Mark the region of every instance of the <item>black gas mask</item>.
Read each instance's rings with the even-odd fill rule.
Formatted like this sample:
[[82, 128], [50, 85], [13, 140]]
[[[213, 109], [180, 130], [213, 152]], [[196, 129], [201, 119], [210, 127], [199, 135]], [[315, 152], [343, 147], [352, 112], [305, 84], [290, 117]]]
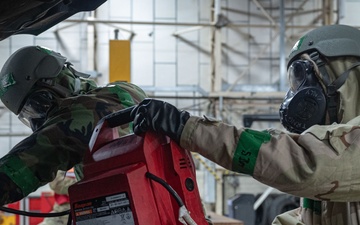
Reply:
[[300, 133], [312, 126], [312, 125], [325, 123], [326, 107], [326, 98], [322, 87], [315, 73], [314, 66], [309, 60], [295, 60], [290, 66], [288, 70], [288, 75], [290, 87], [280, 107], [280, 119], [282, 124], [289, 132]]
[[23, 122], [25, 125], [29, 127], [34, 131], [36, 130], [45, 123], [49, 109], [52, 107], [55, 101], [53, 95], [49, 91], [45, 90], [40, 90], [34, 92], [27, 97], [25, 102], [18, 116], [19, 120]]

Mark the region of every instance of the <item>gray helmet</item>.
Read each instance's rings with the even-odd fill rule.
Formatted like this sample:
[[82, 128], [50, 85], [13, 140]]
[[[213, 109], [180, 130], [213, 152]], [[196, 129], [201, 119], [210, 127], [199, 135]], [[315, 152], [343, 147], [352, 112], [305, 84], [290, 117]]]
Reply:
[[316, 50], [322, 55], [326, 57], [353, 56], [360, 57], [360, 31], [353, 27], [345, 25], [330, 25], [326, 26], [320, 27], [309, 32], [299, 39], [293, 48], [289, 56], [289, 59], [287, 67], [289, 67], [294, 60], [304, 53], [310, 53]]
[[5, 63], [0, 73], [0, 98], [6, 107], [18, 116], [24, 100], [36, 82], [41, 79], [48, 78], [56, 78], [64, 66], [66, 59], [58, 53], [46, 48], [38, 46], [30, 46], [21, 48], [12, 54]]

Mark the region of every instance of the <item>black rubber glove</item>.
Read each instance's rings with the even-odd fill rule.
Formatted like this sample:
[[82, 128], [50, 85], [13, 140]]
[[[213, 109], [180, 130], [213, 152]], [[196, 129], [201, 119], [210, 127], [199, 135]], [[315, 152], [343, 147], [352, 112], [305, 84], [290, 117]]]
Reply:
[[156, 132], [160, 132], [166, 135], [179, 144], [182, 131], [190, 115], [187, 111], [180, 111], [174, 106], [166, 102], [158, 100], [152, 99], [145, 99], [137, 106], [132, 110], [131, 115], [132, 120], [133, 118], [134, 132], [135, 134], [139, 135], [149, 130], [152, 130]]
[[2, 206], [6, 204], [15, 202], [20, 200], [24, 197], [20, 189], [8, 176], [3, 173], [0, 173], [0, 206]]

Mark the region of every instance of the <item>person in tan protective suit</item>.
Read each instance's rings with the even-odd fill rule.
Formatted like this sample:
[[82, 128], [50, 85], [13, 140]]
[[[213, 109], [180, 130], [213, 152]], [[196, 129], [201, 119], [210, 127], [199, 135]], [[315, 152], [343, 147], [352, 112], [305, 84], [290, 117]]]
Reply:
[[202, 155], [227, 169], [252, 176], [256, 180], [286, 193], [301, 197], [301, 206], [276, 217], [272, 224], [341, 225], [360, 225], [360, 67], [360, 31], [352, 27], [344, 25], [331, 25], [317, 28], [304, 35], [295, 45], [290, 54], [287, 68], [290, 87], [280, 107], [280, 120], [288, 132], [272, 129], [261, 131], [234, 126], [206, 117], [191, 116], [188, 112], [179, 110], [171, 104], [155, 99], [146, 99], [132, 110], [131, 115], [134, 121], [134, 132], [139, 135], [148, 130], [164, 133], [184, 148]]
[[[74, 167], [68, 171], [58, 171], [56, 176], [54, 180], [53, 181], [49, 183], [50, 188], [52, 189], [54, 193], [54, 197], [55, 201], [51, 213], [56, 213], [63, 212], [67, 210], [70, 210], [70, 201], [68, 192], [68, 188], [73, 184], [77, 182], [74, 171]], [[48, 217], [46, 218], [40, 223], [37, 225], [64, 225], [68, 224], [68, 220], [69, 216], [67, 215], [63, 215], [65, 216], [57, 217]]]

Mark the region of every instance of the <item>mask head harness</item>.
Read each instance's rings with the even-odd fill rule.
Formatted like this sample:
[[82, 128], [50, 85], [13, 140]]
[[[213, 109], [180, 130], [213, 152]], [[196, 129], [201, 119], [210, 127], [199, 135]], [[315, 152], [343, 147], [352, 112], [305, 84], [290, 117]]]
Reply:
[[[281, 123], [288, 131], [296, 133], [301, 133], [313, 125], [318, 124], [324, 126], [327, 114], [330, 124], [338, 121], [338, 104], [339, 96], [337, 91], [345, 82], [351, 70], [360, 65], [360, 62], [354, 63], [336, 79], [332, 82], [331, 82], [324, 63], [317, 50], [309, 55], [311, 59], [300, 59], [292, 61], [288, 69], [288, 75], [290, 87], [279, 110]], [[314, 63], [315, 63], [322, 77], [321, 81], [323, 85], [321, 85], [319, 74], [317, 74]]]

